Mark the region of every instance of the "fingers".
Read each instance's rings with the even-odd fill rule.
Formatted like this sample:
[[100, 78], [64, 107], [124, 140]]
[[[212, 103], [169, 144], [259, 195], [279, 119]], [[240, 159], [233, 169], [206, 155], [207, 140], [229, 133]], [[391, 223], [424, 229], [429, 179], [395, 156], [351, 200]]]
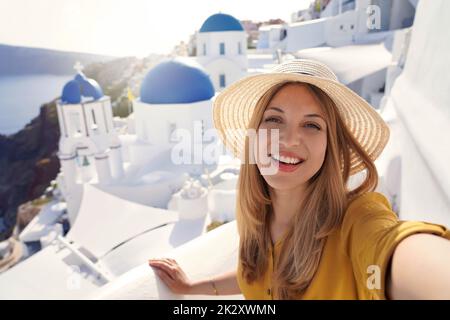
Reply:
[[160, 260], [161, 262], [165, 262], [167, 265], [171, 266], [176, 267], [178, 266], [177, 262], [173, 259], [169, 258], [161, 258]]
[[169, 264], [170, 265], [178, 265], [178, 264], [175, 259], [169, 258], [161, 258], [159, 259], [149, 259], [148, 262], [151, 263], [165, 262]]
[[173, 271], [168, 267], [164, 264], [158, 263], [149, 263], [149, 264], [158, 275], [162, 272], [168, 276], [172, 279], [174, 278]]
[[152, 267], [154, 271], [160, 278], [173, 292], [178, 293], [185, 293], [189, 291], [190, 287], [190, 283], [185, 274], [174, 259], [168, 258], [162, 258], [160, 259], [149, 259], [148, 264]]
[[175, 260], [171, 258], [160, 258], [158, 259], [151, 259], [147, 260], [150, 262], [165, 261], [169, 261], [175, 264], [177, 264], [176, 260]]
[[154, 266], [160, 266], [164, 267], [164, 266], [171, 270], [173, 272], [177, 271], [180, 268], [176, 261], [172, 259], [167, 258], [163, 258], [161, 259], [153, 260], [149, 260], [149, 265]]
[[157, 274], [166, 285], [170, 288], [173, 280], [165, 271], [159, 269], [155, 271]]
[[169, 273], [169, 274], [173, 274], [177, 272], [177, 267], [172, 264], [171, 262], [163, 261], [156, 261], [152, 262], [149, 262], [150, 266], [155, 267], [157, 267], [163, 269]]
[[178, 265], [171, 261], [167, 259], [160, 259], [158, 260], [149, 260], [149, 265], [154, 268], [156, 268], [163, 271], [173, 280], [179, 279], [181, 274], [182, 274]]
[[165, 275], [172, 280], [175, 280], [175, 275], [172, 274], [170, 270], [164, 269], [163, 267], [153, 266], [154, 271], [159, 275], [161, 274], [161, 273]]

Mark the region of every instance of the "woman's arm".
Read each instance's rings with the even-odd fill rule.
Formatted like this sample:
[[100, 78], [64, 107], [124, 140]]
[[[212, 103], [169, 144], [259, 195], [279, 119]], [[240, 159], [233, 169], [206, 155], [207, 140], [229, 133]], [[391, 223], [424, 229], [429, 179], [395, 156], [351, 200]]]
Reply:
[[391, 299], [450, 299], [450, 241], [441, 237], [429, 234], [420, 233], [409, 236], [399, 243], [394, 252], [391, 262], [391, 266], [388, 272], [386, 283], [387, 287], [386, 292], [387, 297]]
[[217, 291], [218, 295], [227, 295], [242, 294], [238, 284], [236, 276], [236, 270], [231, 271], [227, 272], [210, 279], [201, 280], [192, 284], [189, 294], [199, 294], [216, 295], [215, 291], [211, 281], [213, 281]]
[[155, 272], [168, 287], [173, 292], [178, 294], [209, 295], [216, 295], [216, 289], [217, 291], [217, 295], [227, 295], [240, 294], [241, 292], [237, 282], [236, 269], [219, 275], [213, 278], [204, 279], [199, 281], [191, 281], [180, 267], [175, 260], [168, 258], [164, 258], [162, 259], [153, 259], [149, 260], [149, 264], [155, 271]]

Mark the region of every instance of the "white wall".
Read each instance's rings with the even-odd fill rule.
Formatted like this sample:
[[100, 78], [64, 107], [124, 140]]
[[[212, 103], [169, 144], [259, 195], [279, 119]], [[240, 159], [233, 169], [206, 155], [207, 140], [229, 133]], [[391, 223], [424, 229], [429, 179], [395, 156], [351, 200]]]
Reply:
[[224, 89], [224, 87], [221, 87], [220, 80], [220, 75], [225, 75], [225, 87], [238, 80], [242, 78], [246, 73], [247, 69], [244, 69], [234, 62], [226, 58], [219, 58], [207, 63], [204, 67], [209, 75], [212, 82], [216, 91], [220, 91]]
[[260, 27], [258, 31], [259, 35], [257, 49], [257, 53], [274, 53], [278, 49], [285, 50], [287, 43], [287, 36], [283, 37], [284, 32], [287, 34], [288, 25], [282, 25], [276, 24], [278, 25], [267, 25]]
[[[203, 44], [206, 44], [206, 56], [212, 58], [220, 55], [220, 44], [222, 41], [225, 45], [225, 55], [229, 57], [239, 58], [241, 56], [245, 57], [247, 50], [247, 35], [245, 31], [228, 31], [224, 32], [199, 32], [196, 39], [197, 43], [197, 57], [205, 57], [203, 53]], [[238, 49], [238, 45], [239, 41], [241, 44], [241, 54], [239, 54]]]
[[149, 144], [156, 145], [169, 145], [174, 144], [169, 141], [169, 132], [171, 124], [175, 124], [177, 129], [186, 129], [193, 133], [194, 127], [194, 121], [203, 121], [205, 129], [212, 128], [212, 99], [192, 103], [178, 104], [150, 104], [144, 103], [137, 99], [133, 103], [135, 118], [136, 132], [138, 139]]
[[[164, 254], [164, 257], [170, 257], [176, 260], [189, 278], [195, 281], [209, 278], [237, 268], [239, 239], [235, 220], [217, 228]], [[117, 278], [113, 281], [104, 286], [91, 297], [94, 299], [156, 299], [160, 300], [167, 299], [228, 299], [239, 300], [244, 298], [242, 294], [236, 295], [222, 295], [218, 296], [212, 295], [180, 295], [172, 293], [147, 264], [145, 263], [140, 266], [133, 269]]]
[[342, 0], [334, 0], [330, 1], [326, 8], [321, 13], [321, 18], [331, 17], [336, 15], [339, 14], [340, 4], [341, 1], [342, 3]]
[[286, 52], [295, 52], [302, 49], [314, 47], [322, 45], [326, 42], [325, 34], [325, 30], [326, 22], [328, 18], [319, 19], [303, 22], [290, 24], [287, 28], [287, 39]]
[[147, 183], [148, 184], [125, 185], [109, 185], [101, 186], [97, 185], [96, 187], [106, 192], [127, 200], [149, 206], [160, 208], [167, 208], [167, 205], [175, 189], [180, 188], [185, 180], [185, 177], [180, 175], [178, 176], [172, 176], [168, 179], [165, 179], [161, 181], [157, 181], [153, 184]]
[[348, 45], [352, 44], [356, 31], [358, 18], [358, 11], [348, 11], [340, 15], [327, 19], [326, 23], [325, 32], [326, 43], [331, 46], [341, 46]]
[[[245, 75], [248, 67], [247, 52], [247, 34], [243, 31], [227, 31], [225, 32], [215, 32], [197, 33], [197, 61], [205, 68], [211, 79], [216, 91], [223, 89], [220, 85], [219, 77], [220, 73], [225, 75], [225, 87], [239, 79]], [[220, 54], [220, 44], [223, 43], [225, 50], [223, 55]], [[204, 54], [203, 49], [204, 44], [206, 47], [206, 55]], [[239, 54], [239, 45], [240, 44], [241, 51]]]
[[450, 44], [446, 31], [450, 26], [450, 2], [446, 0], [420, 1], [416, 13], [416, 17], [404, 71], [397, 79], [392, 88], [389, 100], [395, 108], [401, 129], [399, 133], [390, 138], [400, 140], [402, 158], [401, 215], [403, 219], [423, 220], [450, 225], [450, 144], [448, 140], [450, 133], [450, 64], [448, 60], [450, 53]]
[[[326, 44], [333, 47], [345, 46], [366, 40], [376, 41], [375, 37], [367, 38], [369, 34], [379, 34], [380, 42], [387, 36], [380, 31], [401, 28], [404, 19], [414, 16], [414, 8], [408, 0], [397, 0], [393, 1], [383, 0], [357, 0], [354, 10], [344, 11], [340, 14], [337, 14], [339, 1], [335, 0], [330, 3], [324, 12], [321, 19], [297, 23], [290, 24], [288, 28], [288, 35], [286, 51], [290, 52], [294, 52], [302, 49], [315, 47]], [[367, 10], [370, 4], [378, 5], [380, 9], [379, 15], [380, 21], [380, 29], [369, 29], [368, 22], [374, 22], [377, 12]]]
[[113, 131], [113, 116], [109, 97], [105, 96], [100, 99], [95, 101], [78, 104], [63, 104], [58, 103], [57, 107], [58, 111], [58, 120], [59, 118], [61, 132], [63, 137], [72, 137], [82, 135], [86, 136], [91, 135], [109, 133]]
[[[339, 46], [350, 45], [360, 38], [365, 36], [369, 31], [367, 24], [370, 16], [367, 11], [367, 8], [370, 3], [370, 0], [361, 0], [356, 2], [355, 10], [346, 11], [341, 14], [328, 19], [326, 27], [326, 43], [332, 46]], [[378, 32], [379, 30], [373, 30]]]

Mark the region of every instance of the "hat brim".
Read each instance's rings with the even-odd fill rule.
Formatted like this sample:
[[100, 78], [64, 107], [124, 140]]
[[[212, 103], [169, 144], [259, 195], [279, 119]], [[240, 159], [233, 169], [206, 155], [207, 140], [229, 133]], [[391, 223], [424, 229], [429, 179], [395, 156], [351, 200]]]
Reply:
[[[236, 157], [240, 158], [245, 144], [245, 134], [257, 103], [262, 96], [275, 85], [287, 82], [301, 82], [311, 84], [321, 89], [333, 100], [343, 121], [350, 132], [368, 154], [373, 161], [381, 154], [389, 139], [390, 132], [388, 126], [374, 108], [357, 94], [346, 86], [336, 81], [325, 78], [303, 74], [285, 73], [268, 73], [246, 77], [230, 85], [217, 96], [213, 104], [213, 118], [214, 124], [223, 143]], [[355, 174], [365, 168], [363, 160], [351, 149], [351, 162], [350, 175]]]

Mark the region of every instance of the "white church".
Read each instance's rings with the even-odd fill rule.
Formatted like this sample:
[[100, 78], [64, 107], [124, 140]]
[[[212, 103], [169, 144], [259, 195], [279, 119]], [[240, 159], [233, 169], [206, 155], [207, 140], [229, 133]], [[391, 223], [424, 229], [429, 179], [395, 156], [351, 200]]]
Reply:
[[196, 34], [197, 48], [197, 60], [205, 69], [209, 75], [216, 91], [219, 91], [247, 74], [248, 65], [247, 52], [247, 34], [244, 30], [240, 22], [234, 17], [230, 15], [222, 13], [218, 13], [212, 15], [205, 20], [200, 29]]
[[[103, 95], [102, 90], [96, 81], [88, 78], [79, 69], [77, 75], [63, 87], [61, 98], [57, 103], [57, 110], [61, 136], [59, 144], [59, 157], [66, 182], [69, 186], [78, 182], [87, 182], [94, 178], [94, 169], [93, 164], [95, 163], [96, 180], [100, 184], [109, 184], [113, 179], [120, 179], [123, 175], [123, 165], [121, 144], [114, 126], [110, 98]], [[76, 167], [81, 167], [80, 171]]]

